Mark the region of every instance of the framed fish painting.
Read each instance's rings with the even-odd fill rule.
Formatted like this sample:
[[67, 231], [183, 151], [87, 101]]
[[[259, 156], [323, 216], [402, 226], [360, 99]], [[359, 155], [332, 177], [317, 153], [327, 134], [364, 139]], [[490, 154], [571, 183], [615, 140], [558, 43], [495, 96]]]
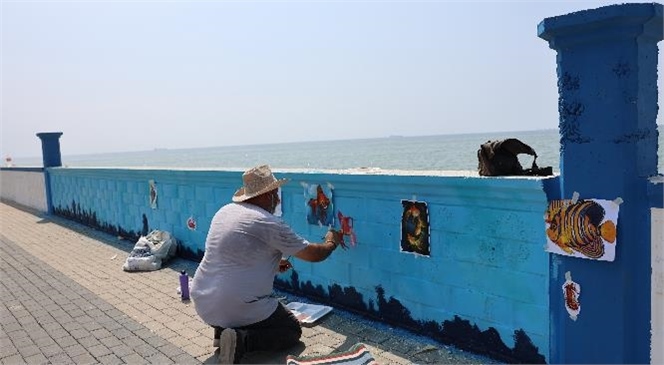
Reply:
[[333, 188], [331, 184], [324, 185], [322, 184], [303, 184], [304, 188], [304, 194], [307, 214], [306, 217], [308, 223], [313, 225], [326, 226], [334, 226], [334, 220]]
[[609, 261], [615, 261], [615, 248], [617, 244], [617, 222], [620, 205], [613, 201], [598, 199], [580, 199], [578, 200], [555, 200], [550, 202], [545, 213], [545, 225], [547, 241], [546, 251], [562, 255], [594, 260]]
[[430, 228], [427, 204], [419, 201], [401, 200], [403, 209], [401, 224], [401, 251], [429, 257], [430, 255]]

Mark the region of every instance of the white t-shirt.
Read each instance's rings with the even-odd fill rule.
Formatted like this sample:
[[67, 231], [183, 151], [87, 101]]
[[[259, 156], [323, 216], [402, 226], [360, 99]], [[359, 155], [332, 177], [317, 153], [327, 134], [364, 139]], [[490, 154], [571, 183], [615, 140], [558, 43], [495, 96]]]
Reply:
[[210, 325], [232, 328], [248, 325], [264, 320], [272, 314], [278, 305], [277, 299], [271, 296], [279, 262], [282, 257], [293, 255], [307, 246], [309, 242], [298, 235], [278, 217], [255, 205], [244, 203], [231, 203], [222, 207], [213, 217], [206, 241], [204, 256], [194, 275], [190, 293], [195, 309], [203, 321]]

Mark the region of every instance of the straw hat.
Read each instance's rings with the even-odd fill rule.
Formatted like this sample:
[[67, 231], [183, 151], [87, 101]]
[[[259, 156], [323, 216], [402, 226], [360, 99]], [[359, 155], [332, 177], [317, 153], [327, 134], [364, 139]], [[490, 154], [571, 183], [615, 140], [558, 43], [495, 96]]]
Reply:
[[250, 169], [245, 172], [242, 177], [243, 181], [243, 186], [236, 191], [232, 199], [233, 202], [242, 202], [257, 196], [278, 188], [288, 182], [288, 179], [276, 179], [268, 165], [262, 165]]

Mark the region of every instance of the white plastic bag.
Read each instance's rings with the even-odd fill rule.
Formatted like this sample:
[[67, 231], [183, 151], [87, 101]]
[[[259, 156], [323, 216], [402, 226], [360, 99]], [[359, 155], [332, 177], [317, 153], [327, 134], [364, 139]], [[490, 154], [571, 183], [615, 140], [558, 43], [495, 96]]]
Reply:
[[175, 255], [177, 247], [176, 241], [167, 231], [153, 230], [146, 236], [141, 236], [123, 265], [123, 270], [128, 271], [152, 271], [160, 269], [163, 263]]

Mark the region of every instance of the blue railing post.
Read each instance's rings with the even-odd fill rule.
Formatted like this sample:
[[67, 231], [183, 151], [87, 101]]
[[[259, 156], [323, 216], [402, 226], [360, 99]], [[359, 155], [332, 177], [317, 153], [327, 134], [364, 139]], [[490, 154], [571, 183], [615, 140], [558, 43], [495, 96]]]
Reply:
[[47, 133], [37, 133], [37, 135], [40, 139], [42, 143], [42, 156], [44, 171], [46, 201], [47, 205], [48, 214], [53, 214], [53, 207], [51, 195], [50, 178], [48, 168], [53, 167], [58, 167], [62, 165], [59, 139], [63, 133], [61, 132], [51, 132]]
[[[650, 213], [648, 198], [648, 177], [657, 174], [657, 61], [658, 55], [657, 44], [662, 38], [662, 4], [650, 3], [613, 5], [545, 19], [538, 26], [538, 33], [557, 53], [557, 69], [559, 100], [561, 195], [568, 200], [577, 191], [582, 198], [614, 199], [620, 197], [624, 201], [620, 206], [617, 230], [616, 258], [614, 262], [598, 261], [552, 255], [551, 284], [551, 359], [552, 363], [650, 363], [651, 273]], [[562, 287], [567, 271], [581, 287], [581, 311], [576, 322], [569, 318], [563, 303]]]
[[43, 166], [44, 168], [51, 167], [58, 167], [62, 165], [61, 160], [61, 156], [59, 139], [63, 133], [61, 132], [51, 132], [47, 133], [37, 133], [37, 136], [41, 139], [42, 145], [42, 152]]

